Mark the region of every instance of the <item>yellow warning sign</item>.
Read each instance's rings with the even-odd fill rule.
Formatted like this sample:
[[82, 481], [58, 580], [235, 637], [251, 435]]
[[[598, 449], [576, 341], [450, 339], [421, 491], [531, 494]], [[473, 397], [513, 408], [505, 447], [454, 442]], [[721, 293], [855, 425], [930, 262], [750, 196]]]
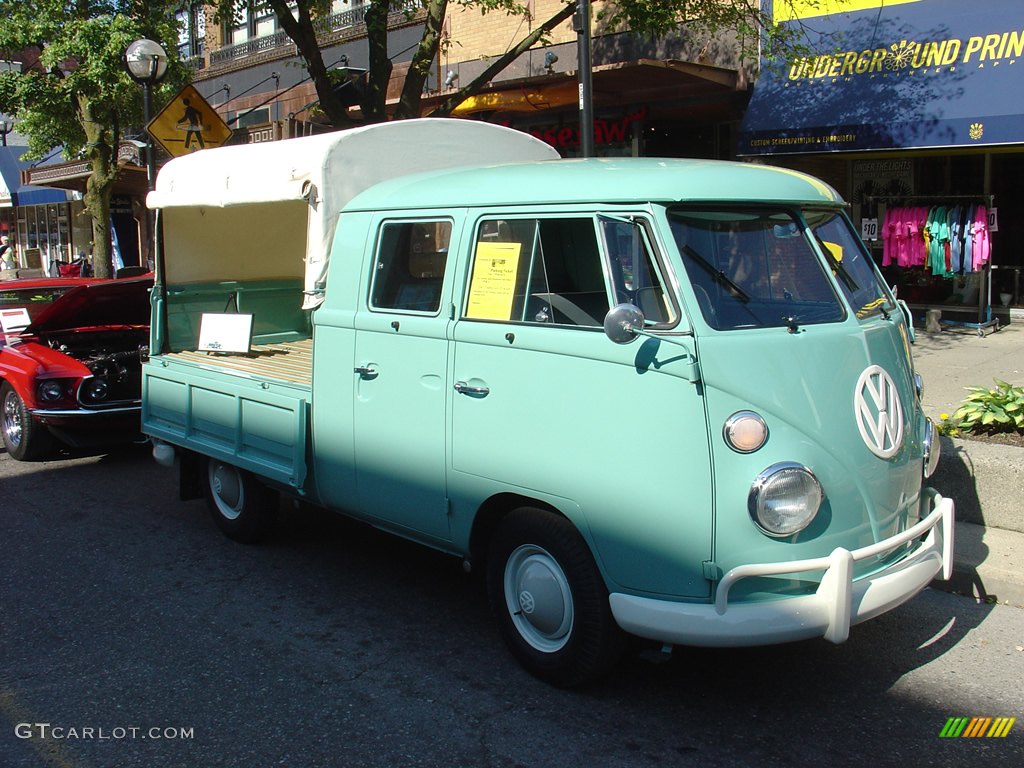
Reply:
[[232, 131], [217, 113], [193, 86], [187, 85], [151, 120], [147, 127], [149, 133], [167, 153], [174, 158], [201, 149], [220, 146], [230, 138]]

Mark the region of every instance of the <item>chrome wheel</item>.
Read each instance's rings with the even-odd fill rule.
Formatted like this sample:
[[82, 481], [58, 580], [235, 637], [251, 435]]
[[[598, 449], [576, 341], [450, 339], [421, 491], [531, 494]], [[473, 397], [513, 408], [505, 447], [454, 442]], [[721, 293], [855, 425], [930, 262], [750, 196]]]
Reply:
[[5, 442], [9, 447], [17, 448], [21, 444], [23, 432], [22, 409], [20, 398], [13, 390], [9, 390], [6, 394], [3, 401], [3, 430]]

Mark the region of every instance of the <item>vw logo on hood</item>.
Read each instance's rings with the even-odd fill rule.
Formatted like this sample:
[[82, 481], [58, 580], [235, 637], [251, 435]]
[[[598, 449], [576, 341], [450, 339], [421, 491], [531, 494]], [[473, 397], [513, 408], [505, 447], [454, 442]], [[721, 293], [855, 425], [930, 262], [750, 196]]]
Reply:
[[879, 366], [873, 364], [863, 371], [856, 385], [854, 400], [855, 416], [860, 433], [867, 447], [876, 455], [884, 459], [889, 459], [899, 451], [903, 441], [903, 407], [895, 383], [889, 374]]

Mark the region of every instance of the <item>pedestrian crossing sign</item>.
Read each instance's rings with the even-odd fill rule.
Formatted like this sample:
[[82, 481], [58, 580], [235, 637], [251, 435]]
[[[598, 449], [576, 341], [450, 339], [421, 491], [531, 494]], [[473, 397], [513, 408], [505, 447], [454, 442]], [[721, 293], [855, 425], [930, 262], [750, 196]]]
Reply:
[[172, 157], [181, 156], [201, 149], [220, 146], [230, 138], [232, 131], [218, 114], [192, 85], [187, 85], [147, 124], [147, 132]]

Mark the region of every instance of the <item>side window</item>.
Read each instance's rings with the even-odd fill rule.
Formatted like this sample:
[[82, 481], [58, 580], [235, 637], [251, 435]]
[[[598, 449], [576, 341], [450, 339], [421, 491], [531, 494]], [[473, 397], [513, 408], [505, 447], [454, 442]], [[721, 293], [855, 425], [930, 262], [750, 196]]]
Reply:
[[466, 318], [589, 327], [601, 327], [610, 305], [594, 221], [590, 216], [535, 219], [493, 219], [480, 222], [475, 243]]
[[673, 324], [676, 318], [674, 307], [668, 297], [657, 261], [651, 250], [648, 238], [641, 224], [635, 220], [606, 216], [599, 216], [600, 227], [610, 265], [612, 282], [614, 286], [616, 303], [630, 303], [639, 307], [648, 322], [659, 325]]
[[370, 292], [370, 305], [373, 310], [398, 310], [434, 314], [439, 310], [452, 227], [451, 221], [408, 221], [384, 223], [378, 241]]

